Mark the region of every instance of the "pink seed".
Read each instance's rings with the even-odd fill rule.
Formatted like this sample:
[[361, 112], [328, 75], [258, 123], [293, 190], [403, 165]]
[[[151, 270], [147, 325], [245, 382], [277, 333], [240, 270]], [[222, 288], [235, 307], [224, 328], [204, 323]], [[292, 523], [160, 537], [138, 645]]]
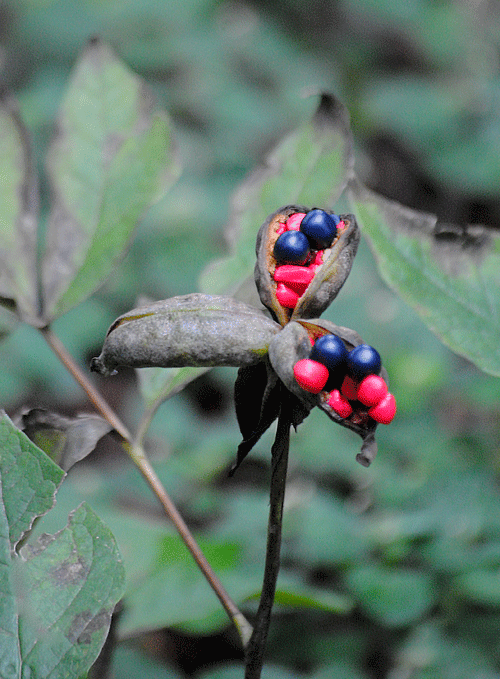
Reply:
[[278, 283], [276, 291], [276, 296], [278, 301], [283, 307], [293, 309], [295, 307], [300, 296], [283, 283]]
[[343, 418], [347, 418], [352, 414], [353, 410], [348, 400], [343, 397], [339, 390], [333, 390], [330, 394], [327, 403], [337, 414]]
[[394, 395], [389, 392], [379, 403], [368, 410], [368, 413], [376, 422], [384, 424], [389, 424], [393, 419], [396, 413], [396, 403]]
[[286, 230], [294, 230], [298, 231], [303, 218], [304, 218], [306, 213], [296, 213], [291, 215], [286, 222]]
[[311, 359], [301, 359], [295, 364], [293, 369], [295, 378], [301, 388], [308, 392], [316, 394], [322, 391], [328, 379], [329, 375], [328, 369], [322, 364]]
[[277, 282], [285, 283], [287, 287], [294, 291], [297, 295], [302, 296], [314, 276], [314, 271], [312, 271], [307, 267], [291, 265], [283, 265], [276, 268], [273, 278]]
[[382, 377], [372, 374], [370, 374], [363, 379], [359, 385], [357, 391], [357, 397], [360, 402], [367, 406], [376, 406], [387, 395], [388, 391], [387, 385]]
[[289, 284], [295, 283], [298, 284], [309, 284], [314, 276], [314, 273], [307, 267], [292, 265], [282, 265], [275, 268], [274, 279], [277, 282], [283, 282]]

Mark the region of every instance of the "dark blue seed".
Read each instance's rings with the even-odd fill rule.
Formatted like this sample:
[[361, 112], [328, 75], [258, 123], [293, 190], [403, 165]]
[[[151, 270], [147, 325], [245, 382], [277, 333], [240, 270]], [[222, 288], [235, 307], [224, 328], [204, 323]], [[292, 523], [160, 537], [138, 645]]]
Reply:
[[337, 233], [337, 225], [341, 219], [336, 215], [331, 215], [320, 209], [315, 208], [306, 214], [301, 223], [300, 227], [300, 231], [306, 235], [313, 249], [324, 249], [330, 247]]
[[358, 380], [363, 378], [369, 374], [379, 374], [381, 367], [381, 358], [378, 352], [372, 347], [365, 344], [361, 344], [352, 349], [348, 354], [347, 363], [348, 370], [351, 375]]
[[279, 236], [275, 244], [273, 252], [274, 256], [278, 263], [283, 264], [294, 264], [301, 265], [305, 263], [310, 253], [310, 246], [307, 237], [299, 231], [292, 230], [286, 231]]
[[310, 353], [310, 358], [325, 365], [330, 370], [337, 370], [341, 368], [345, 370], [348, 353], [343, 341], [337, 336], [332, 334], [327, 334], [317, 339]]

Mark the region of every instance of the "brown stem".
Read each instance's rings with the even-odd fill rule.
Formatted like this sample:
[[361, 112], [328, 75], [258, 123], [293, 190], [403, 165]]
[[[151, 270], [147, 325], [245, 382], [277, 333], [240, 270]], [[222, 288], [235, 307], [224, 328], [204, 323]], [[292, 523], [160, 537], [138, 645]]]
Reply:
[[270, 497], [270, 510], [269, 514], [265, 569], [261, 595], [253, 633], [246, 652], [245, 679], [260, 679], [262, 670], [264, 655], [270, 623], [280, 565], [282, 523], [288, 461], [291, 422], [290, 417], [290, 412], [285, 396], [283, 396], [275, 440], [272, 449], [272, 467]]
[[75, 362], [57, 335], [52, 330], [48, 325], [40, 329], [42, 335], [57, 356], [79, 385], [81, 386], [96, 409], [124, 440], [131, 440], [131, 436], [127, 429], [102, 396]]
[[246, 648], [252, 633], [252, 628], [229, 595], [208, 562], [185, 522], [152, 468], [140, 442], [132, 443], [132, 438], [124, 424], [74, 361], [60, 340], [48, 326], [40, 329], [42, 335], [66, 368], [85, 392], [96, 409], [111, 426], [115, 429], [122, 439], [122, 446], [137, 466], [153, 492], [159, 500], [167, 516], [172, 522], [186, 546], [195, 560], [202, 573], [212, 588], [239, 633], [244, 648]]
[[[253, 629], [231, 598], [216, 575], [173, 502], [165, 490], [146, 457], [142, 448], [127, 451], [139, 467], [141, 472], [162, 505], [167, 515], [174, 524], [180, 536], [206, 579], [214, 591], [229, 617], [237, 629], [244, 647], [248, 644]], [[128, 441], [123, 446], [128, 449]]]

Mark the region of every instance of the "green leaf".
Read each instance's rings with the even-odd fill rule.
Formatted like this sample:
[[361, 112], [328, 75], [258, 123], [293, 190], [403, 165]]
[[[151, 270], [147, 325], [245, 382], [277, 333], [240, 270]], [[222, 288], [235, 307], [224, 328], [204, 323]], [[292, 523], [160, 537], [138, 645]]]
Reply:
[[123, 256], [135, 226], [150, 205], [161, 197], [177, 174], [170, 128], [165, 114], [155, 110], [152, 98], [141, 80], [117, 59], [108, 47], [95, 39], [90, 42], [77, 65], [61, 108], [56, 138], [49, 151], [48, 169], [53, 195], [42, 274], [46, 320], [53, 319], [79, 303], [103, 283]]
[[33, 679], [75, 679], [84, 676], [97, 657], [107, 634], [111, 614], [123, 591], [124, 572], [113, 536], [91, 509], [84, 503], [70, 515], [67, 527], [52, 536], [43, 533], [34, 544], [27, 544], [17, 553], [14, 547], [26, 534], [35, 519], [48, 511], [53, 504], [56, 490], [64, 475], [63, 471], [58, 467], [21, 432], [16, 429], [5, 413], [0, 421], [0, 592], [0, 676], [4, 679], [18, 679], [28, 675]]
[[[185, 546], [177, 535], [165, 535], [159, 544], [156, 562], [143, 572], [143, 577], [127, 592], [127, 605], [120, 623], [121, 632], [125, 637], [167, 626], [189, 625], [190, 629], [209, 631], [220, 628], [228, 620], [217, 598], [193, 561], [189, 556]], [[230, 581], [229, 590], [237, 602], [255, 591], [260, 575], [252, 570], [252, 578], [238, 576], [237, 568], [241, 557], [241, 549], [237, 543], [206, 540], [200, 540], [199, 544], [214, 569], [222, 578], [225, 585]]]
[[[188, 555], [185, 547], [177, 535], [165, 535], [159, 544], [156, 558], [129, 587], [126, 599], [126, 605], [120, 625], [121, 633], [127, 637], [163, 627], [178, 627], [190, 633], [210, 633], [222, 628], [227, 622], [227, 618], [212, 590]], [[198, 541], [204, 553], [237, 604], [260, 598], [262, 580], [262, 567], [260, 563], [249, 563], [249, 557], [238, 542], [211, 538]], [[338, 614], [348, 612], [352, 607], [352, 600], [346, 596], [305, 585], [294, 574], [281, 573], [275, 601], [285, 607], [308, 609]]]
[[56, 490], [64, 476], [64, 472], [45, 455], [34, 446], [25, 434], [19, 431], [4, 412], [0, 410], [0, 464], [2, 503], [2, 513], [8, 527], [8, 533], [4, 534], [9, 536], [11, 549], [23, 538], [36, 518], [43, 515], [53, 507]]
[[281, 606], [314, 610], [345, 614], [351, 610], [353, 606], [352, 600], [345, 596], [328, 591], [315, 590], [306, 586], [297, 585], [293, 590], [289, 587], [277, 587], [275, 598], [275, 603]]
[[166, 400], [182, 390], [186, 385], [211, 368], [183, 367], [181, 368], [141, 368], [136, 371], [141, 394], [143, 398], [146, 408], [151, 414]]
[[479, 569], [461, 575], [455, 578], [454, 582], [455, 586], [463, 597], [479, 605], [498, 607], [500, 603], [500, 579], [496, 568], [492, 570]]
[[285, 534], [293, 546], [293, 556], [305, 563], [311, 568], [318, 568], [334, 565], [344, 565], [358, 562], [367, 556], [369, 545], [368, 541], [361, 528], [360, 523], [355, 515], [347, 509], [345, 505], [330, 495], [317, 491], [313, 496], [306, 495], [302, 501], [296, 503], [287, 516], [287, 521], [285, 525]]
[[[481, 639], [482, 643], [476, 644], [470, 639], [470, 625], [477, 625], [477, 619], [468, 612], [469, 623], [465, 633], [453, 636], [446, 630], [447, 626], [440, 620], [425, 623], [413, 629], [405, 639], [395, 655], [393, 669], [394, 676], [410, 676], [414, 679], [433, 679], [437, 677], [444, 679], [497, 679], [498, 673], [495, 663], [491, 655], [485, 652], [485, 646], [488, 642], [486, 637]], [[496, 642], [497, 632], [497, 626], [491, 640]]]
[[500, 376], [500, 263], [500, 231], [479, 226], [463, 227], [439, 224], [436, 217], [407, 208], [370, 191], [357, 181], [353, 181], [350, 186], [353, 208], [364, 234], [368, 236], [383, 278], [409, 305], [413, 307], [432, 331], [455, 352], [469, 359], [481, 369], [493, 375]]
[[113, 609], [123, 592], [124, 572], [113, 536], [87, 504], [83, 504], [70, 515], [67, 527], [53, 536], [42, 535], [34, 545], [24, 547], [15, 564], [15, 578], [19, 584], [17, 593], [20, 622], [19, 644], [22, 650], [22, 666], [36, 668], [37, 673], [30, 676], [57, 678], [78, 677], [93, 664], [106, 638]]
[[344, 189], [348, 172], [352, 168], [353, 160], [348, 115], [342, 104], [328, 94], [323, 94], [318, 108], [311, 121], [300, 127], [281, 141], [267, 159], [265, 166], [254, 173], [242, 184], [234, 197], [231, 216], [226, 231], [226, 237], [231, 251], [230, 255], [208, 267], [201, 277], [200, 286], [203, 291], [214, 293], [234, 293], [252, 272], [255, 264], [255, 243], [258, 230], [267, 217], [281, 206], [289, 204], [303, 204], [310, 207], [327, 207], [336, 201]]
[[346, 577], [347, 583], [352, 593], [359, 597], [361, 606], [368, 614], [386, 625], [397, 627], [407, 625], [421, 618], [435, 602], [436, 595], [431, 579], [427, 574], [409, 570], [390, 570], [374, 564], [358, 567], [349, 571]]
[[147, 653], [141, 652], [139, 648], [130, 647], [123, 645], [119, 645], [114, 652], [112, 668], [113, 668], [112, 675], [114, 679], [131, 679], [131, 677], [144, 677], [148, 679], [181, 679], [181, 675], [176, 671], [169, 667], [167, 668], [166, 664], [152, 657], [152, 655]]
[[38, 307], [38, 285], [36, 272], [38, 207], [38, 187], [31, 146], [28, 133], [20, 116], [17, 104], [13, 97], [6, 94], [0, 94], [0, 299], [13, 300], [18, 312], [24, 320], [37, 325]]

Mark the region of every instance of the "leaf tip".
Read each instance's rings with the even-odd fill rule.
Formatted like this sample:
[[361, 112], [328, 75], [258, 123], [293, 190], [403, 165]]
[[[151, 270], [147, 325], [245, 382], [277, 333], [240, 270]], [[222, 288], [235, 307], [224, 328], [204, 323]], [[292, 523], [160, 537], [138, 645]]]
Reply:
[[333, 123], [340, 126], [346, 135], [350, 134], [350, 117], [347, 109], [342, 102], [331, 93], [323, 91], [319, 92], [320, 101], [314, 117], [314, 120], [321, 125], [326, 124], [330, 125]]
[[104, 361], [99, 357], [95, 357], [91, 359], [90, 368], [91, 372], [96, 372], [104, 376], [112, 376], [118, 373], [117, 372], [116, 369], [110, 370], [106, 367]]
[[101, 38], [98, 34], [94, 34], [94, 35], [90, 37], [87, 43], [88, 48], [89, 47], [96, 47], [96, 46], [101, 44], [102, 43], [102, 39]]

